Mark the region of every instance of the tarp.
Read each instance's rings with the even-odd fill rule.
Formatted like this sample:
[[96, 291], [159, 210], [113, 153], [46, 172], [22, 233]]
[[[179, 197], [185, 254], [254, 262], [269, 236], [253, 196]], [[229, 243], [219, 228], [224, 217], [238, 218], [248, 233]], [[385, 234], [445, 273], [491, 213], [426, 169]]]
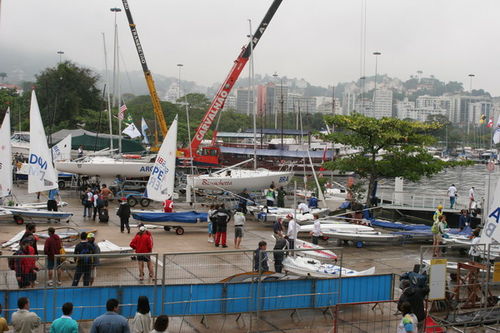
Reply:
[[187, 212], [177, 212], [169, 213], [155, 212], [133, 213], [132, 215], [134, 219], [147, 222], [168, 222], [191, 223], [206, 222], [208, 218], [208, 213], [201, 213], [194, 211], [189, 211]]
[[[97, 136], [97, 133], [80, 129], [76, 129], [72, 130], [61, 130], [52, 134], [52, 142], [56, 143], [65, 138], [68, 134], [72, 134], [72, 149], [76, 150], [81, 145], [83, 145], [85, 150], [101, 150], [109, 147], [110, 142], [110, 138], [109, 134], [101, 133]], [[140, 142], [122, 138], [122, 152], [127, 153], [135, 153], [144, 151], [145, 149], [140, 143]], [[119, 136], [113, 134], [113, 147], [118, 149]]]
[[431, 227], [430, 226], [422, 225], [410, 225], [398, 223], [394, 223], [389, 221], [382, 221], [374, 219], [371, 220], [371, 225], [373, 226], [391, 229], [395, 229], [408, 231], [419, 230], [426, 231], [430, 231]]

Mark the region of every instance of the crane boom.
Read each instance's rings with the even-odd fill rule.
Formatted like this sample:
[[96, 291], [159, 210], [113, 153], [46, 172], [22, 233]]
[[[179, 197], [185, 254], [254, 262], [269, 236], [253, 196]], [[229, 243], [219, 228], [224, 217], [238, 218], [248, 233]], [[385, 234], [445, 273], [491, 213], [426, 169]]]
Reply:
[[165, 137], [167, 132], [167, 126], [166, 122], [161, 105], [160, 100], [158, 96], [152, 74], [148, 68], [145, 56], [139, 37], [136, 27], [134, 23], [130, 9], [127, 0], [122, 0], [122, 1], [129, 25], [134, 43], [136, 48], [146, 81], [150, 95], [153, 106], [153, 108], [156, 118], [161, 130], [162, 136]]
[[235, 61], [227, 77], [220, 87], [217, 93], [214, 97], [209, 108], [198, 127], [190, 145], [190, 148], [186, 150], [186, 153], [196, 152], [203, 139], [216, 117], [218, 113], [223, 107], [229, 94], [243, 69], [248, 61], [252, 51], [256, 46], [281, 3], [282, 3], [282, 0], [274, 0], [253, 36], [253, 37], [246, 47], [243, 47], [241, 52]]

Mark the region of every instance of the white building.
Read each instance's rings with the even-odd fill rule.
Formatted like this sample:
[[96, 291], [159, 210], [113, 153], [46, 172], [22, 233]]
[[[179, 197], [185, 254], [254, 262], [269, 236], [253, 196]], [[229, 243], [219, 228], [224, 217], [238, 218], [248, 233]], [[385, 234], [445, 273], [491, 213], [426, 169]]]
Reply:
[[317, 96], [316, 98], [315, 96], [316, 102], [316, 112], [318, 112], [328, 114], [342, 114], [343, 110], [339, 98], [335, 98], [334, 101], [334, 109], [332, 106], [332, 97], [321, 96]]
[[179, 89], [179, 86], [177, 82], [175, 82], [170, 85], [164, 98], [164, 100], [165, 100], [172, 103], [176, 103], [176, 102], [180, 95], [181, 96]]
[[413, 111], [411, 111], [415, 109], [415, 102], [408, 101], [407, 97], [403, 101], [399, 101], [396, 103], [397, 117], [397, 118], [402, 119], [408, 119], [406, 118], [415, 119], [411, 116], [413, 115]]
[[392, 100], [393, 94], [391, 90], [386, 90], [378, 89], [374, 91], [373, 101], [374, 109], [374, 114], [375, 118], [379, 119], [383, 117], [392, 117]]
[[356, 101], [355, 108], [354, 112], [355, 111], [369, 117], [373, 117], [373, 102], [366, 99], [362, 100], [363, 99], [358, 99], [358, 101]]

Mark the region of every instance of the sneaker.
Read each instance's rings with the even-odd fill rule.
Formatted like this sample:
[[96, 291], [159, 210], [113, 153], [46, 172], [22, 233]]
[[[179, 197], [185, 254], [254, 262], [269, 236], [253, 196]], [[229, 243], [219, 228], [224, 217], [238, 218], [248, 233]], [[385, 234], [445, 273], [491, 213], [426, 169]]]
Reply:
[[54, 284], [52, 280], [49, 280], [47, 283], [48, 286], [53, 286]]
[[215, 247], [219, 247], [219, 244], [215, 244]]
[[209, 244], [210, 243], [214, 243], [214, 240], [210, 238], [211, 239], [208, 239]]
[[61, 281], [57, 281], [57, 285], [62, 285], [62, 282]]
[[229, 246], [225, 245], [222, 245], [223, 248], [227, 248]]

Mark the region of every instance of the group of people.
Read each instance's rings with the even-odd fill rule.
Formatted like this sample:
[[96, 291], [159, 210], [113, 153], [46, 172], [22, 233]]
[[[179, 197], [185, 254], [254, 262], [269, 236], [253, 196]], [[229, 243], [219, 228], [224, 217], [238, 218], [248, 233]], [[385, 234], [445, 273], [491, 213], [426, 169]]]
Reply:
[[[227, 225], [231, 219], [231, 215], [230, 211], [226, 209], [224, 203], [220, 204], [215, 204], [210, 206], [208, 212], [208, 242], [214, 243], [216, 247], [222, 246], [223, 248], [227, 248]], [[238, 248], [243, 236], [243, 229], [245, 221], [244, 214], [240, 214], [235, 220], [235, 229], [237, 220], [238, 226], [237, 225], [238, 233], [237, 235], [235, 230], [235, 247], [236, 245], [236, 238], [238, 238]], [[237, 212], [241, 212], [240, 207]]]
[[[448, 188], [447, 192], [449, 199], [450, 205], [450, 209], [454, 209], [454, 207], [456, 203], [458, 195], [458, 191], [457, 187], [453, 184], [450, 184], [452, 185]], [[469, 210], [477, 208], [476, 207], [475, 189], [473, 185], [469, 190], [468, 193], [468, 200], [469, 198], [468, 208]]]
[[[168, 333], [169, 317], [166, 315], [160, 315], [154, 321], [151, 314], [149, 299], [145, 296], [138, 296], [137, 309], [134, 318], [129, 322], [126, 318], [119, 314], [120, 306], [119, 301], [113, 298], [106, 301], [106, 312], [94, 320], [91, 326], [90, 333], [159, 333], [163, 332]], [[34, 333], [41, 325], [41, 318], [34, 312], [30, 311], [30, 303], [27, 297], [22, 297], [17, 300], [18, 310], [12, 314], [12, 326], [15, 333]], [[73, 313], [74, 306], [72, 302], [67, 302], [62, 305], [62, 316], [54, 320], [50, 326], [50, 333], [79, 333], [79, 328], [78, 322], [71, 317]], [[5, 318], [0, 317], [0, 333], [10, 331]]]
[[84, 219], [86, 217], [91, 218], [95, 221], [97, 215], [100, 222], [109, 222], [109, 214], [107, 209], [109, 202], [113, 195], [113, 192], [108, 188], [106, 184], [102, 184], [100, 189], [98, 185], [93, 188], [88, 187], [82, 195], [82, 204], [84, 208], [83, 215]]

